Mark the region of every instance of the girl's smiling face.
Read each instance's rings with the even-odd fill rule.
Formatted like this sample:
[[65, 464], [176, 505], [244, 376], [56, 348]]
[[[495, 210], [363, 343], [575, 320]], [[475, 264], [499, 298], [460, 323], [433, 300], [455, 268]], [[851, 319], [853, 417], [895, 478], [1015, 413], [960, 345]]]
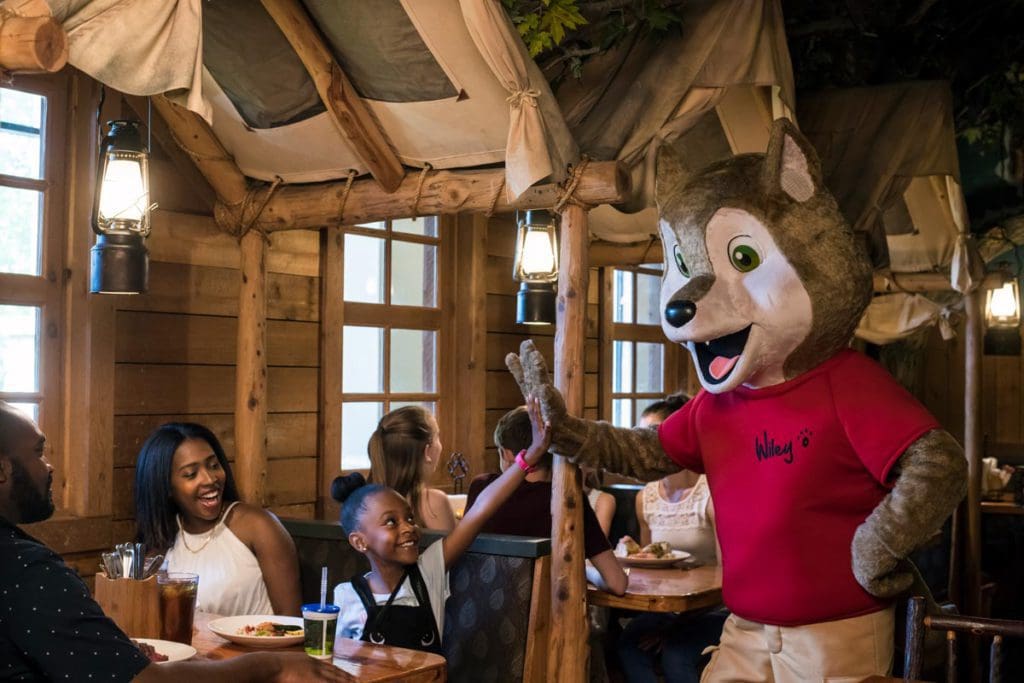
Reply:
[[351, 534], [349, 538], [351, 544], [358, 550], [366, 554], [376, 561], [404, 565], [414, 564], [419, 556], [419, 528], [415, 523], [411, 508], [406, 499], [391, 490], [384, 490], [368, 497], [359, 523], [359, 529]]
[[203, 439], [187, 439], [179, 445], [174, 454], [171, 469], [171, 496], [183, 518], [183, 523], [190, 523], [194, 526], [207, 526], [219, 518], [223, 505], [223, 494], [226, 478], [226, 474], [212, 447]]

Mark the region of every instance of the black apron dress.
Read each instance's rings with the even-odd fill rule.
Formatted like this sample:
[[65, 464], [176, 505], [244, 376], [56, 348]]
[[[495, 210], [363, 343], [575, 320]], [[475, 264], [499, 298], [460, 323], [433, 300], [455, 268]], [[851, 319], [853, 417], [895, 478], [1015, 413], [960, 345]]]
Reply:
[[[424, 581], [417, 565], [409, 566], [384, 606], [377, 605], [364, 575], [353, 576], [351, 583], [368, 615], [361, 641], [425, 651], [441, 655], [441, 640]], [[392, 603], [407, 578], [409, 579], [413, 593], [419, 604], [415, 606], [397, 606]]]

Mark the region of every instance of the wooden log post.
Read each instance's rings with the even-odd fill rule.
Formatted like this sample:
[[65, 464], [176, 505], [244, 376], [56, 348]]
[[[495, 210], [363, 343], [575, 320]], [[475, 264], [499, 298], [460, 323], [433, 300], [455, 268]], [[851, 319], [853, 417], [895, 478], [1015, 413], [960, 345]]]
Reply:
[[241, 239], [241, 283], [239, 305], [236, 369], [235, 411], [236, 477], [240, 495], [246, 502], [256, 505], [264, 505], [267, 463], [266, 444], [267, 404], [266, 319], [266, 240], [260, 233], [250, 230]]
[[10, 0], [0, 10], [0, 70], [17, 73], [46, 72], [56, 72], [65, 66], [68, 56], [67, 36], [61, 25], [51, 16], [49, 8], [43, 0]]
[[963, 594], [966, 615], [981, 615], [981, 489], [983, 442], [981, 409], [982, 395], [982, 357], [984, 326], [984, 300], [986, 289], [980, 286], [964, 297], [966, 318], [965, 327], [965, 372], [964, 399], [965, 403], [964, 448], [968, 464], [968, 489], [966, 501], [966, 527], [962, 536], [964, 551], [961, 555], [963, 570]]
[[[557, 455], [553, 466], [551, 511], [552, 515], [551, 626], [548, 666], [548, 680], [566, 683], [582, 683], [588, 679], [589, 654], [582, 507], [584, 501], [578, 466]], [[589, 271], [587, 253], [589, 235], [586, 208], [570, 203], [562, 214], [555, 345], [555, 382], [565, 398], [568, 413], [579, 416], [584, 412], [584, 380], [585, 330]]]

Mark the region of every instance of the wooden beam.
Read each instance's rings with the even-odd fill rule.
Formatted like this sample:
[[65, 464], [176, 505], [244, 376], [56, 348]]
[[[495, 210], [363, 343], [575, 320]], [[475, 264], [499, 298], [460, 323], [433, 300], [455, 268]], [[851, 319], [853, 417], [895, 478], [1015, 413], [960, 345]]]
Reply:
[[[560, 456], [555, 456], [553, 465], [551, 511], [552, 515], [551, 628], [547, 680], [569, 683], [582, 683], [587, 680], [589, 655], [582, 508], [584, 500], [577, 466]], [[562, 214], [555, 347], [555, 382], [565, 398], [568, 413], [583, 416], [585, 403], [584, 370], [587, 299], [589, 270], [587, 260], [588, 234], [587, 211], [578, 205], [569, 205]]]
[[240, 494], [244, 501], [261, 506], [265, 503], [267, 462], [266, 441], [267, 406], [266, 317], [266, 242], [260, 233], [250, 231], [241, 238], [241, 286], [239, 301], [235, 403], [235, 430], [236, 458], [235, 471]]
[[653, 237], [652, 239], [636, 242], [620, 243], [604, 240], [595, 240], [589, 243], [589, 263], [591, 267], [628, 266], [662, 262], [662, 246], [659, 238]]
[[151, 134], [177, 170], [205, 205], [212, 208], [216, 201], [216, 194], [207, 179], [202, 175], [193, 159], [176, 141], [167, 123], [162, 116], [150, 116], [148, 98], [126, 94], [122, 97], [140, 121], [147, 122]]
[[339, 225], [320, 230], [320, 252], [319, 256], [321, 313], [319, 337], [319, 380], [318, 452], [320, 464], [317, 493], [317, 514], [319, 519], [338, 519], [340, 505], [330, 496], [330, 484], [341, 470], [340, 450], [342, 428], [341, 415], [343, 340], [343, 330], [345, 322], [344, 281], [344, 233]]
[[48, 5], [42, 0], [7, 0], [3, 9], [10, 13], [5, 17], [0, 14], [0, 71], [20, 73], [43, 72], [56, 72], [63, 68], [68, 58], [67, 36], [61, 25], [51, 16]]
[[[487, 395], [487, 353], [488, 349], [487, 310], [487, 267], [488, 219], [481, 215], [465, 215], [456, 218], [456, 267], [450, 275], [454, 277], [455, 309], [451, 314], [454, 318], [454, 336], [455, 394], [451, 405], [460, 415], [454, 422], [453, 448], [467, 456], [472, 474], [486, 471], [486, 464], [483, 459], [486, 448], [493, 445], [486, 431], [485, 410], [460, 411], [457, 407], [474, 405], [479, 398]], [[463, 484], [466, 492], [471, 475]]]
[[[197, 114], [170, 102], [165, 96], [155, 96], [151, 98], [153, 106], [166, 124], [171, 135], [184, 152], [188, 155], [216, 193], [220, 204], [241, 206], [248, 193], [248, 188], [246, 179], [233, 160], [215, 136], [208, 124]], [[241, 223], [237, 221], [230, 226], [236, 228]]]
[[[953, 291], [948, 273], [906, 273], [902, 274], [884, 273], [874, 273], [873, 278], [874, 293], [890, 293], [903, 291], [915, 293], [922, 292], [942, 292]], [[987, 273], [978, 288], [984, 290], [1000, 287], [1004, 283], [1006, 276], [999, 272]]]
[[[467, 213], [502, 213], [516, 209], [549, 208], [556, 204], [560, 190], [556, 184], [550, 184], [531, 187], [513, 205], [507, 201], [504, 189], [505, 168], [468, 171], [440, 171], [428, 173], [419, 192], [419, 176], [407, 176], [395, 193], [384, 192], [376, 182], [366, 180], [354, 181], [345, 200], [345, 182], [281, 186], [270, 199], [254, 224], [255, 228], [268, 232], [301, 229], [317, 229], [329, 225], [362, 223], [404, 216]], [[630, 192], [630, 178], [620, 162], [590, 162], [582, 173], [573, 197], [585, 204], [621, 203]], [[241, 207], [222, 202], [215, 207], [217, 222], [224, 227], [242, 223]], [[343, 199], [345, 212], [341, 217]]]
[[405, 174], [405, 170], [382, 129], [335, 59], [318, 30], [298, 0], [262, 0], [263, 5], [291, 45], [306, 68], [326, 108], [330, 119], [349, 142], [357, 155], [383, 189], [393, 193], [399, 186]]

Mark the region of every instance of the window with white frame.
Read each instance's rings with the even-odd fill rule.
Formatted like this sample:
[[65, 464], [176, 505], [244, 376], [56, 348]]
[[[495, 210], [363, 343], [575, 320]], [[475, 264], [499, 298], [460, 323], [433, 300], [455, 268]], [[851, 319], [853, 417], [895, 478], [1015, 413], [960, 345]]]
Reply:
[[441, 296], [439, 270], [441, 247], [440, 224], [435, 216], [415, 219], [394, 219], [344, 228], [344, 265], [343, 278], [344, 322], [342, 331], [341, 404], [341, 469], [368, 469], [367, 441], [384, 413], [405, 405], [418, 404], [437, 414], [441, 395], [440, 346], [442, 333]]
[[644, 409], [678, 387], [678, 379], [675, 375], [679, 353], [675, 346], [666, 342], [661, 328], [660, 293], [662, 266], [657, 264], [628, 269], [614, 269], [610, 271], [612, 280], [611, 293], [611, 339], [606, 342], [611, 344], [611, 364], [610, 421], [617, 426], [632, 427], [637, 423]]
[[62, 145], [57, 138], [63, 136], [64, 80], [56, 77], [36, 80], [20, 77], [15, 85], [0, 87], [0, 398], [25, 411], [54, 439], [58, 436], [60, 393], [60, 340], [62, 293], [62, 231], [60, 227]]

